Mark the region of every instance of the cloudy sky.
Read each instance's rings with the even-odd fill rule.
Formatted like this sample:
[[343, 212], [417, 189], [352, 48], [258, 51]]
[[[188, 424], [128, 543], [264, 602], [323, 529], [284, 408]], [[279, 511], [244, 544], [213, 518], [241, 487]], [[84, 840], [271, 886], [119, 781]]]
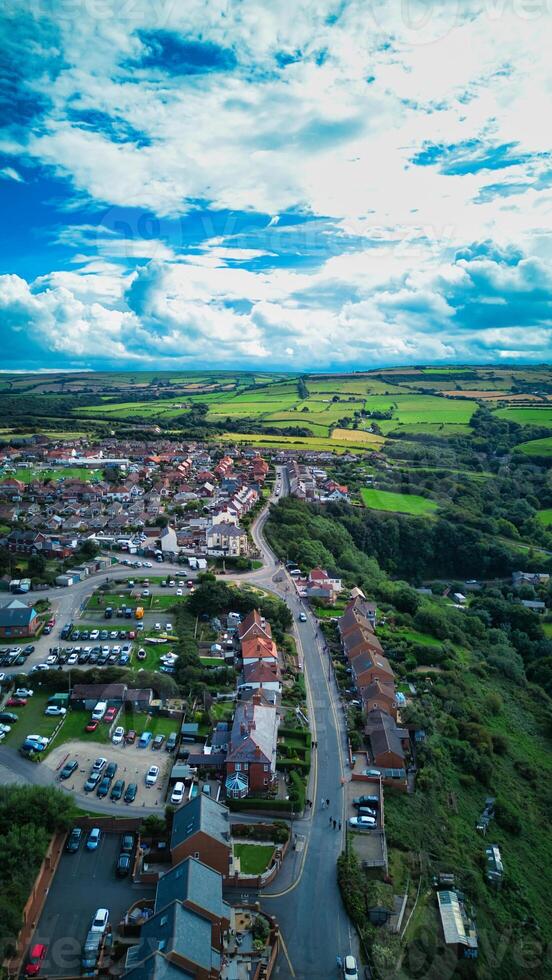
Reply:
[[0, 326], [4, 369], [144, 367], [338, 369], [427, 362], [549, 361], [552, 351], [552, 185], [550, 36], [552, 5], [548, 0], [195, 0], [4, 0], [1, 47], [4, 65], [0, 85], [0, 200], [3, 229], [0, 246]]

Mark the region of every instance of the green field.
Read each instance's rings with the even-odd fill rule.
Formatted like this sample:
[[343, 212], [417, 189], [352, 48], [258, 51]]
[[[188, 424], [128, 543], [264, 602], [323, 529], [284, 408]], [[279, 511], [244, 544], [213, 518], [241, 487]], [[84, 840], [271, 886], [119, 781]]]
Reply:
[[21, 467], [17, 469], [12, 473], [4, 474], [4, 478], [13, 478], [28, 484], [34, 481], [55, 480], [76, 478], [86, 482], [90, 482], [101, 480], [103, 475], [101, 470], [92, 470], [81, 467], [60, 467], [43, 468], [35, 467]]
[[419, 516], [433, 513], [438, 508], [435, 502], [414, 494], [410, 495], [368, 488], [361, 488], [360, 492], [364, 505], [370, 509], [401, 513]]
[[529, 456], [552, 456], [552, 436], [521, 443], [516, 446], [516, 450], [521, 452]]
[[542, 525], [547, 526], [552, 525], [552, 508], [547, 508], [542, 510], [537, 513], [537, 519]]
[[522, 407], [513, 406], [499, 409], [494, 412], [497, 417], [524, 425], [549, 426], [552, 430], [552, 407], [547, 406], [539, 407]]

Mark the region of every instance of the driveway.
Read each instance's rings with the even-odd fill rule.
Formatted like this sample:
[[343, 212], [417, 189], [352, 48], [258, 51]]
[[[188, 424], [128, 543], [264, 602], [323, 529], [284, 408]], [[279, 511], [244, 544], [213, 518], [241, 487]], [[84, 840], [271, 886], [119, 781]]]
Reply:
[[152, 898], [155, 889], [147, 886], [133, 884], [131, 878], [117, 879], [114, 871], [116, 860], [120, 850], [120, 834], [104, 834], [97, 851], [86, 851], [83, 844], [76, 854], [63, 853], [48, 894], [44, 908], [31, 944], [39, 942], [48, 945], [47, 958], [41, 972], [45, 975], [62, 976], [80, 975], [80, 961], [82, 946], [97, 908], [108, 908], [110, 912], [110, 921], [114, 929], [132, 904], [142, 898]]

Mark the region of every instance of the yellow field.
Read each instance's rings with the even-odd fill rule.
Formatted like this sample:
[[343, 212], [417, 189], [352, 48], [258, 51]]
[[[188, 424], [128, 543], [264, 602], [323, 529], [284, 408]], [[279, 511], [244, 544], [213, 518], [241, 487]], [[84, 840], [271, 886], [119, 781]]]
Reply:
[[348, 441], [356, 443], [368, 443], [375, 448], [384, 443], [384, 438], [375, 434], [362, 430], [354, 430], [341, 428], [337, 428], [332, 431], [331, 438], [343, 441]]

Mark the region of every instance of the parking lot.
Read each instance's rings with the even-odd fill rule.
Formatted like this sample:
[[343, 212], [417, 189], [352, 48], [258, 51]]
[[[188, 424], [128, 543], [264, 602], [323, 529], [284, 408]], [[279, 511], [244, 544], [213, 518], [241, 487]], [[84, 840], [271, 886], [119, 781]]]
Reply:
[[[130, 812], [138, 808], [159, 806], [162, 813], [165, 802], [165, 795], [168, 777], [175, 758], [163, 750], [155, 751], [150, 748], [140, 749], [135, 745], [94, 744], [81, 741], [69, 741], [55, 749], [48, 755], [43, 764], [51, 770], [53, 780], [58, 780], [58, 771], [66, 759], [78, 761], [79, 765], [73, 776], [61, 784], [65, 788], [79, 794], [83, 792], [83, 785], [90, 772], [95, 759], [100, 756], [118, 764], [113, 783], [118, 779], [124, 779], [125, 787], [130, 783], [136, 783], [138, 787], [135, 803], [127, 804], [122, 800], [112, 804], [125, 813]], [[158, 765], [161, 771], [154, 787], [145, 787], [145, 775], [151, 765]], [[88, 795], [92, 809], [97, 798], [94, 791]], [[109, 802], [109, 794], [105, 799]]]
[[42, 975], [57, 976], [74, 976], [80, 974], [80, 962], [82, 946], [97, 908], [102, 907], [109, 909], [111, 923], [114, 928], [132, 904], [142, 898], [152, 898], [155, 889], [142, 885], [135, 885], [130, 878], [116, 878], [115, 865], [120, 849], [121, 835], [107, 832], [102, 838], [97, 851], [85, 851], [84, 842], [75, 854], [63, 853], [47, 897], [46, 902], [31, 944], [44, 943], [48, 948], [47, 957], [41, 971]]

